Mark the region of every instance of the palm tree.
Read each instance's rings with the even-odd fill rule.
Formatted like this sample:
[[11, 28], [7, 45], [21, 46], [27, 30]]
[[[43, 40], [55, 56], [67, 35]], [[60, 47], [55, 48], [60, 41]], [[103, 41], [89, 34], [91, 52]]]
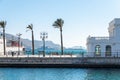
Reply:
[[3, 28], [3, 43], [4, 51], [4, 55], [6, 55], [6, 51], [5, 44], [5, 29], [6, 21], [1, 21], [0, 24], [1, 28]]
[[55, 28], [59, 28], [60, 30], [61, 42], [61, 53], [63, 56], [63, 41], [62, 32], [62, 28], [64, 23], [64, 19], [63, 21], [60, 17], [60, 19], [57, 19], [53, 24], [53, 25]]
[[32, 34], [32, 55], [34, 55], [34, 39], [33, 28], [33, 24], [30, 24], [30, 26], [29, 24], [27, 28], [31, 30]]

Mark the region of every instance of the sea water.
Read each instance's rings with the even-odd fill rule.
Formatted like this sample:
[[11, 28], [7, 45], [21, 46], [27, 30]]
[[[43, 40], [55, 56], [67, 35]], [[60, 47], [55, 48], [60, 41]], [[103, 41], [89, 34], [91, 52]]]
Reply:
[[[78, 54], [76, 55], [81, 54], [85, 54], [87, 51], [84, 49], [65, 49], [64, 52], [64, 54]], [[48, 54], [54, 53], [61, 54], [61, 50], [45, 50], [45, 53]], [[42, 53], [43, 50], [41, 50], [35, 49], [35, 54], [39, 54]], [[28, 54], [32, 54], [32, 51], [30, 50], [26, 50], [26, 52], [24, 53]]]
[[0, 80], [120, 80], [120, 69], [109, 69], [111, 68], [101, 69], [102, 68], [98, 69], [95, 69], [91, 68], [93, 69], [88, 68], [90, 69], [74, 68], [0, 68]]

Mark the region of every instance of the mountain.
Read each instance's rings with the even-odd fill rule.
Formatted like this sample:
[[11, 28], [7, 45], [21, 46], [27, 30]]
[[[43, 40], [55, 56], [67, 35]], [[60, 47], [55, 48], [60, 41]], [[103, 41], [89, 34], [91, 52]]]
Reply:
[[[58, 44], [56, 44], [51, 41], [46, 41], [45, 45], [47, 49], [58, 49], [56, 50], [60, 49], [60, 45]], [[32, 41], [28, 39], [25, 39], [21, 38], [22, 45], [26, 48], [31, 48], [32, 46]], [[6, 33], [6, 40], [13, 40], [18, 41], [18, 37], [14, 35]], [[42, 48], [43, 44], [43, 42], [38, 40], [35, 40], [34, 43], [35, 48]], [[64, 46], [64, 49], [86, 49], [84, 47], [80, 46], [74, 46], [70, 48], [65, 48]], [[2, 34], [1, 32], [0, 35]]]
[[[22, 45], [26, 48], [31, 48], [32, 44], [32, 41], [28, 39], [25, 39], [21, 38]], [[47, 46], [49, 48], [60, 49], [60, 45], [56, 44], [51, 41], [46, 41], [45, 46]], [[17, 42], [18, 38], [16, 36], [9, 34], [6, 33], [6, 39], [9, 40], [16, 40]], [[35, 40], [34, 42], [35, 48], [39, 48], [43, 46], [43, 45], [42, 41]]]
[[[60, 45], [56, 44], [51, 41], [46, 41], [45, 44], [46, 47], [57, 49], [60, 49]], [[30, 48], [32, 44], [31, 40], [25, 39], [21, 39], [21, 41], [22, 41], [24, 46], [28, 48]], [[43, 42], [41, 41], [35, 40], [34, 42], [35, 48], [41, 48], [43, 46]]]
[[84, 49], [85, 51], [85, 48], [81, 46], [74, 46], [66, 49]]

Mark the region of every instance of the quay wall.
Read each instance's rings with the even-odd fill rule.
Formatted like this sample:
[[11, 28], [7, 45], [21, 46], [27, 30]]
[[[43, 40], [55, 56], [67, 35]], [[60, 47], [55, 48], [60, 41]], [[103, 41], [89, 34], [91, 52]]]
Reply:
[[116, 68], [120, 68], [120, 57], [114, 57], [116, 58], [112, 57], [67, 57], [69, 58], [59, 57], [60, 58], [56, 57], [0, 57], [0, 67], [37, 67], [48, 68], [52, 67], [50, 68], [61, 68], [59, 67], [63, 68], [61, 67], [72, 68], [70, 67], [75, 68], [81, 68], [79, 67], [86, 68], [111, 68], [115, 67]]

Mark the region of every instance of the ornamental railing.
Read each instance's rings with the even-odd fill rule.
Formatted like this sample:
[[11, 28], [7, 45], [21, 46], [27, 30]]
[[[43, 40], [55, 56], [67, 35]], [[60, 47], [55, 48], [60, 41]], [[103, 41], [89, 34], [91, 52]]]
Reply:
[[[120, 57], [120, 52], [113, 52], [109, 53], [105, 52], [101, 52], [100, 54], [95, 54], [95, 52], [85, 52], [87, 53], [82, 53], [76, 54], [72, 53], [66, 54], [64, 52], [64, 55], [58, 54], [51, 54], [53, 53], [49, 54], [45, 54], [45, 57], [77, 57], [81, 58], [82, 57], [87, 57], [85, 58], [90, 57], [92, 57], [90, 58], [95, 57], [111, 57], [115, 58]], [[43, 57], [43, 54], [36, 54], [34, 55], [30, 54], [26, 54], [23, 52], [22, 51], [20, 55], [13, 53], [5, 55], [0, 55], [0, 57], [14, 57], [12, 58], [17, 57]]]
[[88, 37], [88, 39], [89, 39], [92, 40], [90, 39], [99, 40], [108, 40], [112, 38], [110, 37]]

